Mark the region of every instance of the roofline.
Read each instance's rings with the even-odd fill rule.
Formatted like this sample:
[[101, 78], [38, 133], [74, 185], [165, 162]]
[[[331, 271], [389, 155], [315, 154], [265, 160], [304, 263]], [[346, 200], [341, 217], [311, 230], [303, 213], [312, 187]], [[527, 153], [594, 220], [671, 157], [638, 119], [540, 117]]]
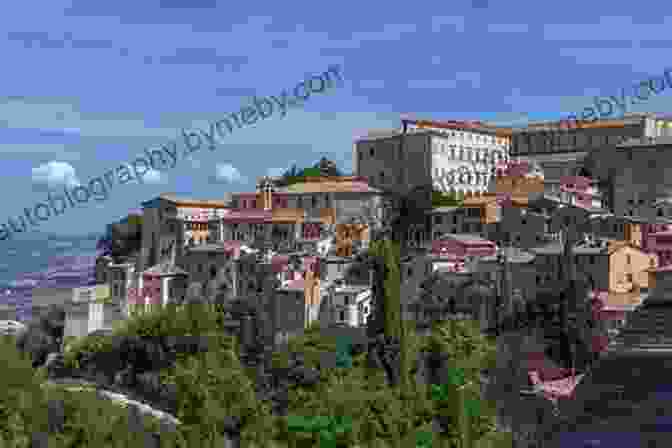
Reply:
[[148, 204], [157, 200], [162, 200], [178, 206], [221, 209], [229, 208], [225, 201], [216, 201], [202, 200], [204, 201], [196, 200], [184, 200], [169, 198], [162, 194], [154, 198], [147, 201], [142, 202], [141, 204], [143, 208], [146, 208]]
[[478, 120], [450, 120], [446, 121], [424, 120], [418, 120], [402, 118], [402, 126], [406, 127], [409, 124], [417, 126], [421, 128], [425, 127], [432, 128], [448, 129], [462, 131], [472, 132], [498, 136], [499, 137], [510, 137], [512, 134], [512, 128], [495, 126]]

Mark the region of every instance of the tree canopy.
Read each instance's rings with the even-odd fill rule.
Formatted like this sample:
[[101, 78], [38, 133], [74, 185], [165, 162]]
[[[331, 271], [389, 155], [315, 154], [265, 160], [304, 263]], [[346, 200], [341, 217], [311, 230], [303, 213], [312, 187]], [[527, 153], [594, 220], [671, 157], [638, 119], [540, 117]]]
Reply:
[[295, 163], [292, 167], [283, 173], [281, 177], [280, 184], [286, 186], [296, 183], [303, 182], [308, 177], [331, 176], [343, 176], [343, 172], [339, 170], [335, 163], [325, 157], [323, 157], [311, 167], [299, 169]]
[[463, 203], [463, 197], [455, 193], [447, 193], [436, 190], [432, 190], [432, 208], [443, 207], [460, 207]]

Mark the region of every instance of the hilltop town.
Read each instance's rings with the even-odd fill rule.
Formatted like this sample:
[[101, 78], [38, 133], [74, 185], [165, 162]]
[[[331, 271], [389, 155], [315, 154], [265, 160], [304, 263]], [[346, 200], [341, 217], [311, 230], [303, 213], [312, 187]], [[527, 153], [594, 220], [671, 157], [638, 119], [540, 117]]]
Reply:
[[[501, 425], [514, 418], [533, 426], [561, 424], [571, 416], [595, 415], [598, 397], [609, 407], [604, 394], [631, 388], [628, 378], [610, 380], [606, 370], [616, 375], [613, 365], [630, 366], [630, 357], [650, 354], [653, 366], [669, 346], [665, 325], [672, 246], [669, 192], [664, 174], [672, 121], [649, 114], [630, 114], [620, 119], [607, 119], [554, 134], [551, 140], [541, 132], [559, 127], [553, 123], [538, 123], [519, 130], [480, 122], [444, 122], [403, 119], [399, 130], [376, 131], [353, 142], [353, 174], [344, 176], [333, 163], [324, 158], [310, 168], [289, 170], [284, 176], [258, 178], [256, 191], [233, 193], [216, 201], [165, 194], [140, 204], [142, 209], [109, 226], [99, 246], [106, 251], [96, 262], [96, 286], [75, 289], [66, 309], [63, 344], [93, 333], [110, 334], [119, 322], [171, 305], [208, 304], [227, 310], [227, 328], [245, 344], [258, 343], [267, 354], [280, 350], [314, 326], [371, 341], [376, 310], [385, 307], [385, 294], [372, 257], [381, 241], [392, 241], [399, 249], [400, 318], [419, 334], [429, 334], [435, 324], [450, 320], [477, 321], [480, 332], [498, 344], [501, 364], [516, 382], [515, 398], [499, 396]], [[552, 403], [552, 411], [539, 418], [543, 403]], [[486, 383], [495, 379], [495, 371], [482, 371]]]

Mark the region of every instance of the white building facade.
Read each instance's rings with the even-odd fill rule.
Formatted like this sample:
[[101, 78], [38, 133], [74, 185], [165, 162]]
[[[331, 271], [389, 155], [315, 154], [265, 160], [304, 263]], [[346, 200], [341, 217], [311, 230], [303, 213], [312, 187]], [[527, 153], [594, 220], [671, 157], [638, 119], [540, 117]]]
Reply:
[[321, 319], [322, 323], [327, 325], [334, 324], [341, 324], [353, 327], [360, 327], [366, 325], [368, 319], [372, 311], [371, 303], [372, 299], [370, 286], [361, 285], [336, 285], [328, 291], [328, 300]]
[[367, 177], [370, 185], [378, 188], [408, 190], [416, 186], [430, 184], [436, 189], [448, 193], [461, 193], [467, 195], [479, 194], [486, 191], [495, 166], [509, 160], [510, 137], [501, 135], [498, 129], [491, 126], [469, 126], [463, 123], [454, 123], [424, 122], [404, 120], [405, 132], [399, 130], [393, 135], [380, 135], [364, 137], [355, 142], [353, 157], [356, 175]]

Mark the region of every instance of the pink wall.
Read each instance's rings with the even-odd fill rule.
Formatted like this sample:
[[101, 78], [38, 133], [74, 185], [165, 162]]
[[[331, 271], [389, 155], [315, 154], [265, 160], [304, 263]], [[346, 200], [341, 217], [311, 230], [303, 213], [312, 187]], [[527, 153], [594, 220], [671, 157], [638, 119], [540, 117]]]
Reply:
[[591, 184], [591, 179], [586, 177], [578, 176], [564, 176], [560, 178], [561, 188], [562, 189], [569, 192], [582, 192], [586, 191], [590, 188]]
[[667, 224], [643, 224], [642, 229], [643, 249], [648, 252], [652, 252], [659, 256], [659, 266], [666, 266], [672, 264], [672, 232]]
[[149, 297], [149, 302], [153, 304], [161, 304], [161, 277], [149, 275], [143, 275], [143, 297]]
[[288, 201], [286, 198], [278, 197], [274, 195], [273, 198], [273, 205], [274, 207], [283, 208], [287, 208], [288, 206]]
[[465, 256], [466, 254], [465, 248], [455, 240], [445, 239], [447, 240], [436, 240], [432, 242], [432, 252], [439, 256], [444, 254], [458, 256]]
[[304, 239], [318, 239], [320, 236], [320, 230], [321, 226], [320, 223], [304, 223], [303, 226], [303, 231], [302, 231]]
[[560, 190], [568, 193], [573, 194], [577, 205], [588, 208], [592, 207], [593, 199], [590, 194], [593, 189], [591, 186], [591, 179], [586, 177], [578, 176], [562, 176], [560, 182]]

